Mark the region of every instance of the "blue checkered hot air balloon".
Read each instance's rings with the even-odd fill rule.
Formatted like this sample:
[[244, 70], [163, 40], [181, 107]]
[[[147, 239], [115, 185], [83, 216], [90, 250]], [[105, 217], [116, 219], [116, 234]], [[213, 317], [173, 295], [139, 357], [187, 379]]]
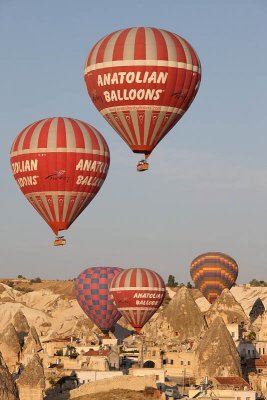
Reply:
[[113, 302], [110, 295], [109, 288], [110, 283], [116, 274], [122, 271], [122, 268], [114, 267], [101, 267], [97, 266], [88, 268], [79, 274], [75, 281], [75, 293], [77, 301], [85, 313], [100, 330], [105, 334], [111, 329], [121, 316]]

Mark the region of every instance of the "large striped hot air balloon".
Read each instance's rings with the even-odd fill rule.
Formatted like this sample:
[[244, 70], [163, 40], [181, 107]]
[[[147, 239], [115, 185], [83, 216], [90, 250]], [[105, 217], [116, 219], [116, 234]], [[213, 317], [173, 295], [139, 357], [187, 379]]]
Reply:
[[110, 292], [117, 308], [121, 313], [133, 327], [136, 331], [140, 331], [145, 324], [159, 308], [165, 296], [165, 285], [163, 280], [160, 275], [150, 269], [142, 268], [129, 268], [131, 269], [124, 270], [114, 277], [110, 285]]
[[180, 119], [188, 109], [197, 94], [201, 78], [201, 67], [199, 59], [195, 51], [187, 41], [176, 34], [158, 28], [142, 27], [137, 27], [119, 30], [108, 35], [97, 42], [90, 51], [85, 64], [84, 76], [89, 96], [95, 106], [114, 129], [135, 153], [143, 153], [146, 159], [156, 146]]
[[50, 227], [56, 235], [62, 230], [66, 230], [88, 205], [99, 191], [107, 175], [110, 159], [108, 146], [102, 135], [92, 126], [82, 121], [70, 118], [56, 117], [45, 119], [35, 122], [23, 129], [14, 141], [11, 148], [10, 161], [14, 177], [23, 194]]
[[90, 267], [81, 272], [75, 281], [75, 290], [76, 298], [80, 306], [88, 317], [95, 323], [102, 332], [106, 334], [111, 329], [121, 316], [113, 302], [109, 290], [109, 286], [112, 280], [122, 269], [117, 267]]
[[225, 288], [230, 289], [234, 284], [238, 275], [238, 266], [235, 260], [231, 257], [223, 253], [217, 252], [209, 252], [200, 255], [193, 260], [190, 267], [190, 274], [195, 285], [202, 293], [210, 303], [213, 303]]

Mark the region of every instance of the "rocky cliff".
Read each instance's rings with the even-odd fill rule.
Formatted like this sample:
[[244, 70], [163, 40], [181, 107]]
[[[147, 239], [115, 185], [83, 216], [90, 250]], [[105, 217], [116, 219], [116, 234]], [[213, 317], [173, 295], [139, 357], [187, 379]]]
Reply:
[[205, 313], [205, 317], [208, 324], [209, 325], [214, 321], [217, 316], [221, 316], [226, 324], [236, 323], [240, 323], [243, 321], [245, 326], [249, 326], [250, 322], [242, 307], [236, 300], [233, 295], [228, 289], [224, 289], [222, 293], [211, 306], [207, 312]]
[[222, 318], [217, 316], [213, 321], [198, 345], [195, 356], [196, 364], [196, 376], [204, 378], [207, 374], [209, 378], [217, 376], [241, 376], [240, 358], [232, 338]]

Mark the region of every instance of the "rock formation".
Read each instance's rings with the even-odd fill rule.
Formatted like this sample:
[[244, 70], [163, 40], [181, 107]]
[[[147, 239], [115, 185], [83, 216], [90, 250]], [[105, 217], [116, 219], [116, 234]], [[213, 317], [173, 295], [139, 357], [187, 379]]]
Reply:
[[12, 379], [12, 377], [5, 363], [1, 353], [0, 354], [0, 399], [3, 400], [19, 400], [18, 391], [15, 384]]
[[216, 317], [200, 342], [196, 350], [196, 358], [195, 356], [196, 364], [196, 376], [203, 377], [207, 375], [210, 378], [217, 376], [241, 376], [240, 358], [234, 342], [222, 318], [220, 317]]
[[262, 323], [264, 316], [266, 313], [265, 307], [261, 299], [259, 297], [254, 303], [251, 310], [249, 314], [250, 320], [251, 323], [255, 326], [259, 327], [263, 324]]
[[45, 379], [43, 366], [39, 356], [36, 353], [31, 359], [29, 363], [28, 363], [23, 371], [17, 381], [17, 385], [19, 389], [20, 400], [32, 399], [37, 400], [43, 400], [43, 394], [45, 387]]
[[236, 300], [232, 294], [228, 289], [224, 289], [222, 293], [216, 300], [212, 305], [205, 315], [206, 320], [209, 326], [214, 320], [218, 316], [222, 317], [226, 324], [236, 323], [240, 324], [243, 320], [244, 325], [246, 326], [250, 325], [250, 322], [244, 311], [242, 307]]
[[190, 291], [185, 287], [181, 287], [169, 303], [165, 309], [164, 314], [171, 330], [175, 333], [175, 336], [178, 341], [190, 340], [194, 339], [198, 337], [204, 332], [207, 327], [203, 316], [190, 293]]
[[21, 310], [17, 311], [13, 318], [13, 324], [18, 335], [21, 347], [22, 345], [23, 347], [25, 337], [29, 332], [30, 328], [27, 320], [25, 316]]
[[28, 335], [25, 341], [25, 343], [22, 352], [21, 360], [23, 364], [27, 364], [35, 353], [38, 353], [42, 348], [39, 337], [35, 328], [36, 327], [31, 327]]
[[10, 323], [2, 332], [0, 336], [0, 350], [10, 372], [12, 373], [16, 371], [17, 363], [19, 362], [21, 349], [18, 336], [13, 324]]

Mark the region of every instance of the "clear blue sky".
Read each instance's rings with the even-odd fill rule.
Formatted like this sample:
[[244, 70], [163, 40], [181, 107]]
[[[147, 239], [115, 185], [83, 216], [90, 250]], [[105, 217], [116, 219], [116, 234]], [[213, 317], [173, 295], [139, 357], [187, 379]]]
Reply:
[[[242, 283], [254, 278], [266, 280], [267, 226], [267, 50], [267, 0], [134, 0], [92, 1], [84, 0], [0, 0], [1, 72], [0, 76], [1, 148], [1, 250], [0, 277], [15, 277], [19, 274], [50, 279], [75, 278], [84, 268], [94, 265], [105, 265], [125, 267], [142, 266], [154, 269], [166, 279], [170, 273], [180, 282], [190, 281], [189, 266], [193, 258], [202, 252], [211, 251], [225, 252], [235, 258], [240, 268], [238, 282]], [[186, 38], [196, 50], [201, 60], [203, 73], [200, 91], [188, 112], [154, 151], [150, 159], [150, 173], [138, 174], [134, 168], [140, 156], [134, 155], [93, 106], [87, 94], [83, 78], [83, 68], [86, 57], [93, 44], [105, 35], [116, 30], [134, 26], [154, 26], [174, 32]], [[67, 246], [58, 248], [52, 247], [53, 236], [48, 226], [24, 198], [13, 179], [9, 164], [9, 152], [12, 141], [23, 128], [32, 122], [51, 116], [67, 116], [81, 119], [96, 127], [106, 137], [111, 153], [111, 167], [106, 181], [98, 195], [66, 233]]]

